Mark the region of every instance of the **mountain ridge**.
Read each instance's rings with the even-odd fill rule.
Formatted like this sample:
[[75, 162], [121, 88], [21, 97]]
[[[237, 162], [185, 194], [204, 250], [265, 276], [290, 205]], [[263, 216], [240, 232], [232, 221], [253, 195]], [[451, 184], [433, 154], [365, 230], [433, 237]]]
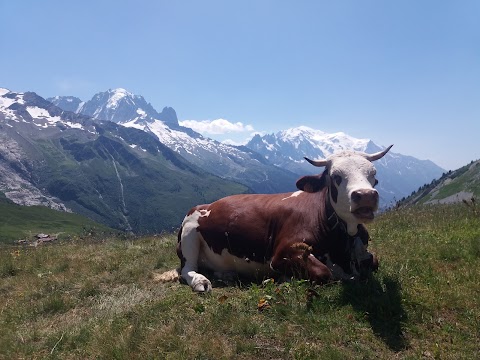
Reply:
[[[207, 138], [191, 129], [179, 125], [175, 110], [165, 106], [161, 113], [156, 112], [142, 96], [133, 94], [121, 88], [95, 94], [86, 105], [78, 108], [78, 113], [90, 116], [98, 120], [111, 120], [126, 127], [139, 129], [155, 136], [164, 144], [190, 162], [210, 173], [221, 178], [240, 183], [258, 193], [287, 192], [296, 190], [295, 185], [298, 176], [290, 171], [277, 167], [267, 161], [261, 161], [259, 156], [250, 149], [223, 144], [215, 140]], [[63, 102], [63, 97], [54, 97], [55, 101], [59, 104]], [[276, 179], [275, 183], [270, 179]]]
[[[381, 151], [384, 147], [376, 144], [370, 139], [357, 139], [341, 131], [331, 134], [305, 126], [298, 126], [275, 133], [264, 135], [257, 134], [246, 144], [242, 146], [228, 145], [205, 137], [191, 129], [180, 126], [177, 118], [172, 122], [164, 122], [156, 111], [152, 110], [145, 111], [143, 104], [148, 103], [141, 96], [131, 94], [123, 88], [95, 94], [90, 102], [91, 108], [88, 114], [102, 114], [103, 108], [118, 109], [116, 113], [109, 113], [111, 118], [124, 126], [136, 128], [154, 135], [163, 143], [189, 161], [220, 177], [242, 183], [257, 192], [286, 192], [295, 190], [294, 184], [298, 177], [308, 174], [319, 173], [318, 169], [305, 162], [304, 157], [315, 158], [324, 158], [338, 151], [351, 150], [371, 153]], [[376, 164], [380, 182], [378, 186], [382, 207], [391, 206], [399, 199], [407, 195], [413, 190], [437, 177], [445, 170], [428, 160], [420, 160], [413, 157], [391, 152]], [[117, 104], [119, 98], [128, 99], [131, 107], [129, 111], [120, 110], [117, 106], [107, 104]]]
[[[304, 126], [300, 126], [275, 133], [264, 135], [255, 135], [246, 146], [252, 149], [277, 165], [285, 168], [299, 175], [318, 173], [319, 169], [313, 167], [303, 159], [307, 157], [311, 159], [326, 158], [334, 153], [349, 150], [368, 153], [374, 153], [382, 150], [386, 147], [377, 145], [371, 139], [358, 139], [342, 132], [330, 134]], [[392, 206], [397, 200], [409, 194], [412, 190], [438, 176], [445, 170], [428, 160], [420, 160], [413, 157], [400, 154], [390, 151], [386, 156], [375, 162], [379, 181], [377, 188], [380, 194], [382, 207]]]

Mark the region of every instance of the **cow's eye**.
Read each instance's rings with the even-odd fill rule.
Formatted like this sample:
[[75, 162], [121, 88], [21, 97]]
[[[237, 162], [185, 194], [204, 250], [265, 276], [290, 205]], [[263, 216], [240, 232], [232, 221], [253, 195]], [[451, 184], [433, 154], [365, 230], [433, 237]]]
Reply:
[[376, 179], [375, 178], [374, 186], [376, 186], [378, 184], [378, 180]]
[[337, 185], [337, 186], [341, 184], [342, 180], [341, 176], [337, 175], [335, 175], [334, 174], [333, 179]]

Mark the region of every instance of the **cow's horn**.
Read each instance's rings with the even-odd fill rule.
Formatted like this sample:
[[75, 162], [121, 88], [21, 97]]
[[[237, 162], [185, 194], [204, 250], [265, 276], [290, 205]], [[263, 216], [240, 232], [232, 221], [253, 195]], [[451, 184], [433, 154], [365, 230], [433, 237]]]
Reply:
[[319, 167], [323, 167], [327, 165], [328, 163], [328, 161], [323, 159], [317, 160], [313, 160], [309, 159], [306, 157], [304, 157], [305, 159], [306, 160], [313, 165]]
[[388, 151], [392, 148], [393, 144], [391, 145], [382, 151], [372, 154], [365, 154], [366, 159], [372, 162], [382, 158]]

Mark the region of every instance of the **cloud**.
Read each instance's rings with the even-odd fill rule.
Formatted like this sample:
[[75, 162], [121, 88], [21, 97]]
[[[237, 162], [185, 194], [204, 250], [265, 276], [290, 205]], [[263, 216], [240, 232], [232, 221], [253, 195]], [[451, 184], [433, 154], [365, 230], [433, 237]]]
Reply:
[[212, 134], [216, 135], [230, 133], [249, 132], [254, 131], [253, 126], [249, 125], [245, 125], [241, 122], [233, 123], [225, 119], [218, 119], [214, 120], [204, 120], [200, 121], [194, 120], [189, 120], [179, 121], [179, 125], [190, 128], [202, 134]]

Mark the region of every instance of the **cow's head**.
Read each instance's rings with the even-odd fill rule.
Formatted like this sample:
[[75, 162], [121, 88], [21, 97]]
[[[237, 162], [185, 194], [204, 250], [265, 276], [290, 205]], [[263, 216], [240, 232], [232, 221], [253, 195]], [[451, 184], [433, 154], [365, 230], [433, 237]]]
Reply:
[[382, 151], [374, 154], [368, 154], [350, 151], [334, 154], [326, 159], [316, 160], [305, 159], [315, 166], [326, 168], [321, 176], [305, 176], [297, 181], [297, 187], [301, 190], [308, 192], [314, 192], [319, 191], [326, 186], [328, 189], [329, 200], [338, 216], [347, 223], [347, 230], [350, 235], [354, 235], [357, 231], [358, 224], [372, 221], [374, 217], [374, 212], [378, 209], [379, 197], [377, 190], [373, 188], [378, 182], [375, 177], [376, 171], [372, 162], [381, 158], [388, 152], [393, 145]]

